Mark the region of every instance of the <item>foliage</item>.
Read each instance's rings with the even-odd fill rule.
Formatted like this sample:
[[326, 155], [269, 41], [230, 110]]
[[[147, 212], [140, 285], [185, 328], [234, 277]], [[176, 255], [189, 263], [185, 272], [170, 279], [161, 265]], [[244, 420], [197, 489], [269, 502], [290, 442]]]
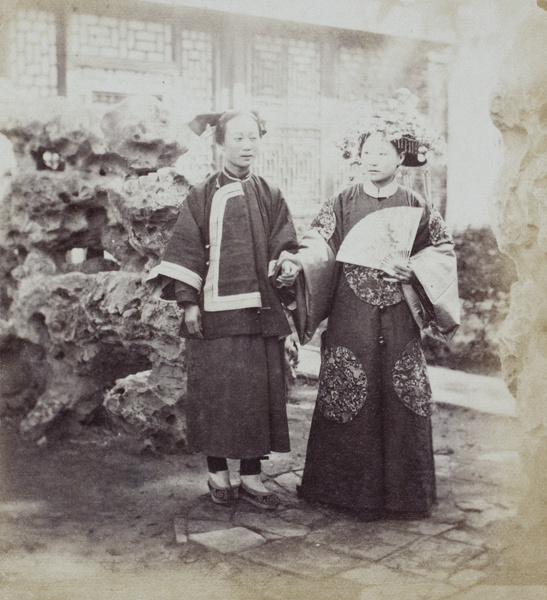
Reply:
[[461, 301], [461, 328], [449, 345], [428, 338], [424, 339], [424, 348], [429, 363], [467, 371], [494, 374], [499, 372], [500, 366], [496, 338], [497, 332], [509, 309], [509, 296], [511, 284], [516, 280], [516, 270], [511, 260], [499, 251], [493, 232], [488, 227], [476, 228], [471, 227], [454, 235], [458, 264], [459, 293]]

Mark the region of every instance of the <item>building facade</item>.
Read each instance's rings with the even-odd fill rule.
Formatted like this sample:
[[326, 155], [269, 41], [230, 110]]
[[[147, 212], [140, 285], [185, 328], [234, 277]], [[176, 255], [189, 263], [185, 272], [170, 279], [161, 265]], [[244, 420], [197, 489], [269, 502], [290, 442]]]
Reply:
[[[26, 100], [61, 95], [100, 105], [113, 104], [132, 94], [151, 94], [181, 111], [190, 121], [195, 114], [232, 108], [256, 108], [268, 123], [257, 171], [279, 184], [296, 214], [314, 214], [320, 202], [346, 184], [351, 173], [336, 149], [336, 139], [359, 107], [392, 95], [399, 88], [406, 87], [420, 98], [420, 108], [436, 129], [446, 138], [448, 127], [448, 75], [455, 48], [451, 39], [451, 21], [445, 22], [445, 35], [425, 19], [435, 36], [401, 25], [401, 1], [385, 0], [393, 9], [372, 19], [364, 9], [378, 2], [340, 2], [348, 10], [316, 15], [310, 2], [301, 3], [309, 9], [298, 15], [291, 14], [290, 3], [276, 13], [292, 16], [292, 20], [273, 18], [272, 9], [262, 11], [263, 17], [253, 14], [260, 3], [200, 1], [191, 2], [124, 0], [114, 3], [94, 3], [83, 0], [54, 0], [47, 2], [20, 0], [4, 17], [1, 75], [11, 84], [15, 93]], [[434, 199], [444, 213], [446, 202], [446, 167], [432, 165]], [[215, 166], [214, 150], [209, 140], [195, 150], [194, 162], [204, 165], [204, 172]], [[352, 27], [347, 26], [352, 9], [355, 13]]]

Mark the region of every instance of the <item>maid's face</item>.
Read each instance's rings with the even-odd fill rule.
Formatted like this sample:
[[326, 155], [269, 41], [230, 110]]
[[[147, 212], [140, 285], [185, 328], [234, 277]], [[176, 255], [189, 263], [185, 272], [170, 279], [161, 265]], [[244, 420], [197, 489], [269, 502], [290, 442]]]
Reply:
[[386, 185], [392, 181], [395, 176], [398, 166], [403, 162], [405, 154], [399, 153], [391, 142], [387, 141], [382, 134], [375, 133], [369, 136], [364, 142], [361, 154], [362, 167], [364, 175], [379, 187]]
[[246, 115], [239, 115], [226, 123], [224, 142], [221, 146], [223, 153], [225, 167], [234, 174], [239, 175], [247, 171], [254, 162], [258, 153], [260, 141], [259, 131], [257, 122], [250, 116]]

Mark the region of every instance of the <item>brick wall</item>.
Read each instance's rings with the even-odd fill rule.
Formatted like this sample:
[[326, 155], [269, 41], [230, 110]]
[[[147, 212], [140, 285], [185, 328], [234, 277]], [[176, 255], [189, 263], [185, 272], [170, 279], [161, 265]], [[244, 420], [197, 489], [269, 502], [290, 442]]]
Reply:
[[10, 22], [9, 31], [10, 78], [24, 94], [38, 97], [53, 96], [57, 94], [56, 28], [54, 15], [48, 12], [36, 10], [22, 10], [17, 13], [14, 19]]

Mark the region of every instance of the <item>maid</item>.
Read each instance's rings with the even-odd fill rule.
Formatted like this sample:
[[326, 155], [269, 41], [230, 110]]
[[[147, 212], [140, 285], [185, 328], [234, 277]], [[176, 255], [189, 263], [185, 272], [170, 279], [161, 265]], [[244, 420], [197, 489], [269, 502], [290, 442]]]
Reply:
[[284, 309], [269, 275], [281, 252], [297, 252], [296, 234], [288, 207], [278, 188], [251, 172], [264, 130], [256, 113], [231, 110], [216, 118], [215, 140], [223, 156], [223, 169], [190, 190], [162, 260], [150, 273], [147, 283], [162, 287], [164, 299], [175, 300], [184, 311], [183, 336], [187, 338], [187, 433], [189, 450], [207, 455], [209, 489], [213, 502], [229, 505], [234, 497], [226, 459], [240, 459], [240, 497], [262, 508], [275, 509], [281, 501], [261, 481], [261, 458], [272, 452], [290, 451], [286, 408], [287, 394], [284, 375], [283, 337], [291, 333]]

